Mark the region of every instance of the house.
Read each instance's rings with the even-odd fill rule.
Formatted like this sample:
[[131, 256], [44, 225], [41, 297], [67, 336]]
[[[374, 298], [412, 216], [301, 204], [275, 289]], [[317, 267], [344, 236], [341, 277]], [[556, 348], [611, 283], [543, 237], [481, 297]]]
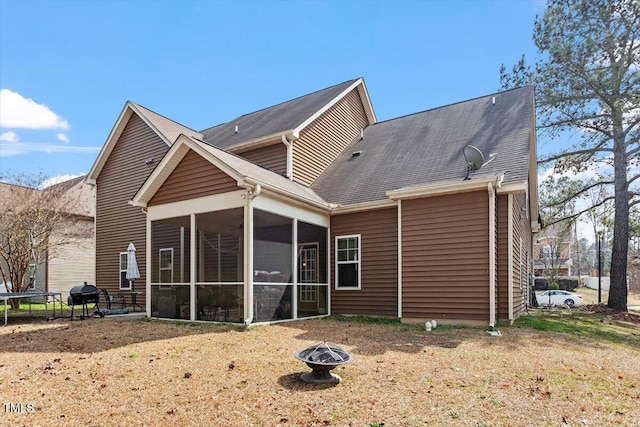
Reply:
[[[363, 79], [357, 78], [238, 118], [202, 131], [191, 130], [135, 103], [127, 102], [86, 180], [96, 186], [96, 284], [113, 291], [126, 291], [134, 286], [122, 277], [124, 252], [129, 242], [136, 244], [148, 316], [248, 323], [277, 321], [335, 314], [361, 314], [392, 317], [411, 323], [435, 319], [445, 323], [495, 324], [499, 320], [511, 321], [525, 310], [532, 262], [532, 232], [538, 229], [534, 95], [531, 87], [510, 90], [378, 123]], [[495, 159], [469, 174], [462, 149], [471, 144], [484, 153], [496, 153]]]
[[569, 235], [562, 237], [563, 236], [547, 235], [537, 238], [534, 242], [534, 275], [537, 277], [546, 277], [550, 275], [554, 277], [567, 277], [573, 274], [572, 270], [573, 262], [571, 256], [572, 243]]
[[[50, 244], [43, 254], [35, 254], [37, 259], [32, 259], [24, 285], [32, 284], [34, 288], [44, 291], [61, 293], [65, 301], [71, 288], [84, 282], [93, 283], [95, 266], [94, 221], [95, 212], [94, 189], [85, 182], [85, 175], [49, 187], [43, 190], [4, 183], [0, 183], [0, 197], [21, 200], [22, 204], [17, 204], [17, 213], [23, 205], [45, 203], [39, 193], [46, 192], [53, 193], [54, 197], [69, 200], [63, 203], [64, 217], [56, 225], [49, 237]], [[42, 205], [41, 209], [47, 209], [48, 205]]]

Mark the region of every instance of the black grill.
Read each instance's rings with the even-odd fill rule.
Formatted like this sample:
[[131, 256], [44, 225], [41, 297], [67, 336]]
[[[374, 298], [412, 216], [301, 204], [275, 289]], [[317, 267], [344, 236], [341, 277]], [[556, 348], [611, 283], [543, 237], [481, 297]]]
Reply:
[[68, 305], [72, 307], [71, 320], [73, 320], [75, 306], [78, 305], [82, 307], [82, 313], [79, 318], [84, 321], [84, 318], [89, 316], [88, 304], [95, 303], [97, 312], [102, 318], [102, 312], [98, 309], [99, 297], [99, 292], [96, 286], [90, 285], [85, 282], [85, 284], [72, 287], [70, 291], [70, 295], [68, 298]]

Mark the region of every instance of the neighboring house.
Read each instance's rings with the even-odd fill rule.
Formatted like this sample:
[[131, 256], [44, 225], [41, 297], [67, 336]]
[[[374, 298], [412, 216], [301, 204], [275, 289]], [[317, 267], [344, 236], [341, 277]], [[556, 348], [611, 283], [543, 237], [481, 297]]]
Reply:
[[51, 240], [60, 239], [65, 239], [67, 243], [57, 246], [47, 254], [46, 278], [45, 290], [49, 292], [60, 292], [65, 303], [71, 288], [84, 283], [95, 284], [95, 239], [94, 230], [95, 208], [95, 189], [85, 182], [86, 176], [81, 176], [55, 185], [64, 189], [64, 193], [78, 201], [77, 205], [73, 207], [72, 218], [59, 227], [51, 236]]
[[[29, 276], [25, 278], [25, 282], [33, 282], [35, 288], [50, 292], [60, 292], [65, 302], [71, 287], [87, 282], [92, 284], [95, 279], [95, 250], [94, 237], [95, 193], [94, 188], [85, 182], [86, 176], [81, 176], [55, 185], [50, 188], [76, 200], [72, 205], [71, 217], [56, 227], [51, 234], [50, 239], [54, 242], [38, 262], [34, 262], [30, 267]], [[0, 183], [0, 196], [9, 197], [11, 187], [18, 187], [5, 183]], [[37, 192], [43, 190], [31, 189], [21, 187], [21, 191], [32, 191]], [[66, 243], [58, 245], [61, 240]]]
[[[360, 314], [395, 317], [411, 323], [435, 319], [447, 323], [495, 324], [498, 319], [512, 320], [525, 310], [532, 262], [532, 233], [537, 227], [537, 191], [534, 96], [532, 87], [515, 89], [382, 122], [376, 120], [363, 79], [355, 79], [270, 107], [199, 132], [187, 128], [134, 103], [127, 102], [86, 180], [96, 186], [96, 284], [112, 291], [127, 291], [132, 285], [122, 278], [122, 255], [130, 241], [136, 245], [144, 290], [148, 316], [253, 323], [336, 314]], [[474, 145], [486, 154], [497, 153], [496, 159], [466, 179], [467, 165], [462, 151], [465, 145]]]
[[537, 277], [565, 277], [573, 275], [572, 269], [573, 263], [571, 254], [573, 246], [569, 236], [566, 237], [549, 234], [537, 238], [534, 243], [534, 275]]

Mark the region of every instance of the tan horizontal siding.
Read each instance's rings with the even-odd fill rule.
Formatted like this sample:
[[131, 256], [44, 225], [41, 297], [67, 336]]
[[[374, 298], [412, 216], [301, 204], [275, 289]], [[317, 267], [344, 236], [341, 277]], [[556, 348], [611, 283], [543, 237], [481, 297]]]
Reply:
[[272, 145], [243, 152], [237, 154], [253, 163], [270, 170], [281, 175], [286, 175], [287, 163], [287, 148], [283, 143], [279, 142]]
[[402, 281], [403, 293], [402, 310], [403, 318], [418, 319], [487, 320], [489, 315], [488, 196], [486, 191], [402, 201]]
[[509, 233], [508, 215], [509, 209], [508, 202], [509, 194], [498, 195], [497, 206], [497, 215], [498, 223], [497, 232], [498, 236], [497, 241], [497, 248], [498, 252], [497, 261], [498, 267], [497, 284], [498, 282], [497, 290], [498, 304], [497, 309], [498, 319], [508, 319], [509, 268], [511, 268], [513, 260], [510, 260], [508, 251], [509, 245], [508, 239]]
[[300, 138], [294, 142], [293, 161], [293, 176], [294, 180], [305, 185], [310, 185], [359, 133], [361, 129], [367, 126], [368, 122], [359, 93], [354, 89], [308, 126], [301, 131]]
[[[146, 279], [145, 263], [146, 259], [146, 215], [137, 207], [132, 207], [128, 203], [139, 189], [153, 169], [153, 166], [147, 166], [144, 161], [150, 158], [161, 159], [169, 148], [158, 136], [139, 116], [133, 113], [97, 179], [96, 201], [96, 287], [107, 289], [111, 292], [118, 292], [119, 282], [119, 253], [127, 250], [129, 242], [133, 242], [137, 250], [136, 255], [141, 277], [136, 284], [136, 289], [143, 291]], [[144, 295], [138, 302], [144, 304]]]
[[[95, 250], [93, 224], [92, 220], [86, 221], [80, 221], [67, 225], [72, 228], [75, 235], [68, 244], [61, 245], [48, 253], [49, 256], [47, 268], [47, 290], [51, 292], [60, 292], [65, 302], [71, 288], [86, 282], [90, 284], [95, 284]], [[58, 233], [54, 233], [51, 238], [55, 239]]]
[[[397, 316], [398, 270], [398, 258], [397, 207], [380, 210], [342, 215], [335, 215], [331, 217], [331, 280], [333, 284], [331, 294], [331, 308], [333, 314], [358, 314], [388, 316]], [[353, 290], [335, 289], [335, 236], [361, 234], [361, 290]]]
[[[530, 249], [531, 243], [531, 233], [530, 222], [526, 215], [527, 203], [525, 193], [518, 193], [513, 195], [514, 241], [513, 281], [514, 309], [514, 317], [517, 317], [525, 311], [528, 296], [531, 259]], [[520, 242], [522, 239], [522, 252], [520, 249]]]
[[189, 151], [186, 155], [152, 198], [149, 202], [149, 206], [191, 199], [203, 196], [228, 192], [238, 189], [236, 181], [228, 175], [213, 165], [208, 161], [193, 151]]

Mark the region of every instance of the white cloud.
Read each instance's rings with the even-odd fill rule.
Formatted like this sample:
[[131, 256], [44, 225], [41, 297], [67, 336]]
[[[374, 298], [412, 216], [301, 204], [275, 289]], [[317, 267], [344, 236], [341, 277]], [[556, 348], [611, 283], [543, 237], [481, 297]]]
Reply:
[[102, 148], [98, 147], [87, 147], [64, 145], [60, 145], [44, 143], [24, 142], [10, 143], [0, 143], [0, 157], [6, 157], [26, 154], [34, 152], [43, 152], [51, 154], [56, 153], [92, 153], [97, 152]]
[[60, 141], [67, 143], [71, 142], [70, 141], [67, 135], [63, 133], [57, 133], [56, 136]]
[[10, 131], [6, 131], [8, 132], [0, 133], [0, 142], [16, 143], [20, 140], [19, 139], [18, 135], [14, 132]]
[[57, 184], [73, 179], [82, 175], [84, 174], [61, 174], [47, 179], [41, 183], [40, 188], [43, 189], [51, 186]]
[[21, 95], [8, 89], [0, 89], [0, 127], [8, 128], [47, 129], [69, 129], [68, 122], [49, 109], [46, 105], [38, 103], [31, 99], [25, 98]]

